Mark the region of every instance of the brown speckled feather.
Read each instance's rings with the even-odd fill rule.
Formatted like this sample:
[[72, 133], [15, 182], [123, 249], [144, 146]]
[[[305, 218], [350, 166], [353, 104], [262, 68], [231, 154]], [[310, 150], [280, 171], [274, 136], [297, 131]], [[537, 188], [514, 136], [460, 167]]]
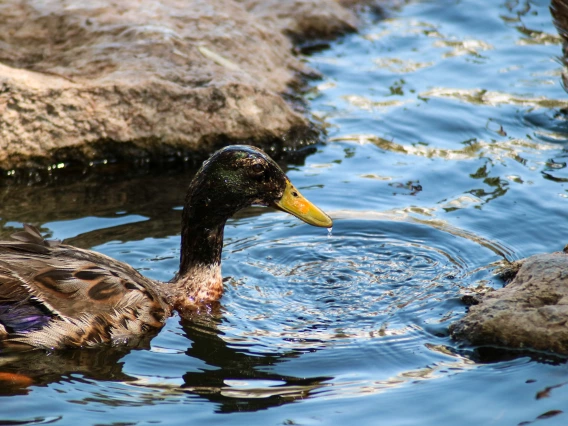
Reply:
[[2, 324], [10, 340], [46, 348], [54, 348], [74, 346], [87, 346], [107, 341], [122, 340], [151, 328], [159, 328], [170, 314], [170, 309], [155, 290], [155, 283], [140, 274], [129, 266], [98, 253], [44, 240], [36, 228], [26, 225], [25, 230], [14, 235], [14, 241], [0, 241], [0, 305], [9, 306], [4, 310], [17, 312], [18, 307], [25, 303], [34, 305], [35, 309], [31, 314], [34, 318], [41, 314], [46, 325], [32, 327], [11, 332], [8, 324]]

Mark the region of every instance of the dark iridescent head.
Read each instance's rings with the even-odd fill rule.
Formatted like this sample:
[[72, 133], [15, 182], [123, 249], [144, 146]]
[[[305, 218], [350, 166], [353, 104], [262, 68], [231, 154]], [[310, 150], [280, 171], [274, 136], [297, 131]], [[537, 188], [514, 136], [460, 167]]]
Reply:
[[199, 209], [201, 214], [212, 218], [216, 216], [225, 220], [241, 209], [253, 205], [272, 206], [289, 213], [310, 224], [316, 226], [330, 227], [332, 223], [331, 219], [323, 212], [303, 197], [300, 193], [291, 183], [279, 166], [268, 155], [258, 148], [242, 145], [233, 145], [222, 149], [213, 154], [202, 166], [191, 185], [187, 201]]

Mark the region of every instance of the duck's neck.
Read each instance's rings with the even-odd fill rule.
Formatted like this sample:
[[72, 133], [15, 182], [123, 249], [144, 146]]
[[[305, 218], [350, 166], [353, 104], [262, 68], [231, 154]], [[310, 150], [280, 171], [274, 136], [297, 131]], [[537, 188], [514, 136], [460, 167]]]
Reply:
[[169, 294], [170, 303], [177, 309], [181, 309], [218, 300], [222, 296], [223, 288], [221, 272], [221, 257], [223, 245], [223, 236], [226, 219], [211, 218], [209, 209], [207, 205], [199, 205], [190, 206], [186, 203], [182, 217], [180, 268], [178, 273], [172, 282]]

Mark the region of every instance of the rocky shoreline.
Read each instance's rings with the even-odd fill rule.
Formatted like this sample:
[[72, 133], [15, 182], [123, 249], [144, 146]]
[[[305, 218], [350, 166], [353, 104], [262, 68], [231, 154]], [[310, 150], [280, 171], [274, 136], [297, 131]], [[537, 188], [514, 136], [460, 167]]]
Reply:
[[150, 2], [135, 0], [116, 2], [105, 0], [78, 3], [70, 0], [11, 0], [0, 3], [0, 156], [0, 168], [6, 174], [15, 169], [41, 167], [68, 162], [84, 164], [111, 157], [120, 160], [210, 152], [221, 145], [243, 141], [265, 147], [296, 148], [312, 141], [313, 126], [305, 115], [286, 99], [304, 79], [318, 75], [294, 52], [294, 41], [335, 37], [358, 28], [357, 7], [374, 3], [368, 0], [292, 0], [284, 2], [277, 0], [161, 0]]

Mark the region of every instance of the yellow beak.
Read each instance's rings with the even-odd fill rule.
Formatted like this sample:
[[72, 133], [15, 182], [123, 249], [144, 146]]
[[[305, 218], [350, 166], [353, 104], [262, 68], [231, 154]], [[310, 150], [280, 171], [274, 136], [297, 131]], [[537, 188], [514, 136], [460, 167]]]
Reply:
[[272, 206], [278, 209], [293, 215], [310, 225], [327, 228], [332, 227], [333, 223], [330, 217], [317, 207], [305, 198], [302, 195], [292, 184], [288, 179], [287, 184], [283, 195], [280, 200], [276, 201]]

